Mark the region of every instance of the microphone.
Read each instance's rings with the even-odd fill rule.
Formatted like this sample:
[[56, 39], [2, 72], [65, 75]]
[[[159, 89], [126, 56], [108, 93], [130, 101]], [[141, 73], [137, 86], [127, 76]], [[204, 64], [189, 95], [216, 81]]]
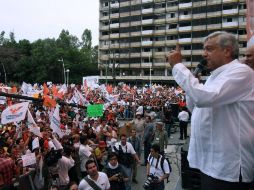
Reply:
[[205, 68], [207, 64], [207, 61], [204, 59], [202, 60], [201, 61], [197, 66], [193, 73], [193, 74], [196, 78], [198, 74], [202, 72]]

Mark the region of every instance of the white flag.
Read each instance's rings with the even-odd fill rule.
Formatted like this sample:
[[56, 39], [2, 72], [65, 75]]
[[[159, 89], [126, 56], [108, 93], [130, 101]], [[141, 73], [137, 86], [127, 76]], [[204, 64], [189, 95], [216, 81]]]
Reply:
[[37, 136], [42, 137], [42, 135], [40, 131], [40, 129], [35, 122], [29, 110], [28, 109], [27, 116], [28, 116], [27, 119], [28, 123], [28, 127], [31, 132]]
[[64, 135], [64, 133], [60, 128], [60, 122], [59, 109], [59, 105], [57, 105], [54, 111], [53, 115], [51, 119], [51, 123], [50, 126], [53, 131], [54, 132], [58, 134], [61, 139]]
[[1, 123], [4, 124], [5, 124], [13, 122], [18, 122], [25, 119], [26, 113], [28, 109], [29, 102], [24, 102], [22, 103], [15, 104], [13, 105], [8, 107], [2, 112], [1, 117]]

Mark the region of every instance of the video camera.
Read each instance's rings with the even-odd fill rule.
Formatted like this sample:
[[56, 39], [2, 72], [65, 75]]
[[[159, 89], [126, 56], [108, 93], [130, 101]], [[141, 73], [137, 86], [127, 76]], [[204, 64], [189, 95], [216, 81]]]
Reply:
[[145, 190], [150, 190], [154, 189], [154, 184], [158, 182], [159, 178], [156, 176], [152, 174], [151, 174], [149, 175], [148, 175], [147, 179], [144, 184], [143, 187]]

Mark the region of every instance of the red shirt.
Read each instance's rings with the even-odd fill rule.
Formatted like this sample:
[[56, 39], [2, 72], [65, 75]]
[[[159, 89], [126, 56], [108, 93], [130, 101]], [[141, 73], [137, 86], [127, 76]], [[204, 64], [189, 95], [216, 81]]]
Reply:
[[10, 158], [0, 158], [0, 174], [2, 175], [4, 184], [10, 184], [12, 183], [12, 179], [14, 176], [15, 166], [14, 161]]

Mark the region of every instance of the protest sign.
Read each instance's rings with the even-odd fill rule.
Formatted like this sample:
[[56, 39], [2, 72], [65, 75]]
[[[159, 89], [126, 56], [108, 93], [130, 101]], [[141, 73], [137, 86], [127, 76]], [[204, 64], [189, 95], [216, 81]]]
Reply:
[[36, 160], [35, 153], [28, 153], [30, 154], [26, 154], [21, 157], [23, 162], [23, 167], [24, 167], [35, 164], [36, 162]]
[[103, 115], [103, 104], [98, 104], [94, 105], [89, 105], [87, 108], [87, 113], [89, 117], [99, 117]]

